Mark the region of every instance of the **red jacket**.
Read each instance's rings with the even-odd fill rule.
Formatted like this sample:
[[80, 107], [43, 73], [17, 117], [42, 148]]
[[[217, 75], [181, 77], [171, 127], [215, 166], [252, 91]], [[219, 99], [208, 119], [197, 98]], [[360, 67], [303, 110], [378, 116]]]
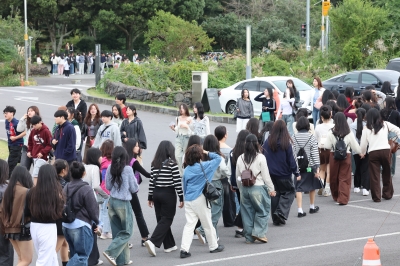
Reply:
[[42, 126], [40, 130], [32, 129], [32, 130], [29, 136], [28, 143], [28, 150], [31, 154], [32, 158], [37, 158], [37, 154], [40, 153], [44, 156], [41, 158], [47, 161], [48, 153], [51, 151], [52, 147], [51, 143], [52, 137], [51, 133], [47, 126], [43, 123]]

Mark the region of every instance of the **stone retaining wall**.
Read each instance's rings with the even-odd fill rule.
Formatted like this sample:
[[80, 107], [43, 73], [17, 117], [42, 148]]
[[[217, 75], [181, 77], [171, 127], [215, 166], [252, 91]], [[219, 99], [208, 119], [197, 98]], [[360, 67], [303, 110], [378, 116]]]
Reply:
[[178, 107], [183, 103], [187, 104], [189, 107], [192, 103], [192, 95], [191, 91], [164, 92], [157, 92], [144, 89], [133, 86], [129, 86], [119, 82], [115, 82], [107, 81], [105, 89], [105, 92], [111, 96], [115, 96], [116, 94], [123, 93], [126, 95], [127, 99], [132, 99], [145, 102], [150, 102], [162, 104], [170, 106]]

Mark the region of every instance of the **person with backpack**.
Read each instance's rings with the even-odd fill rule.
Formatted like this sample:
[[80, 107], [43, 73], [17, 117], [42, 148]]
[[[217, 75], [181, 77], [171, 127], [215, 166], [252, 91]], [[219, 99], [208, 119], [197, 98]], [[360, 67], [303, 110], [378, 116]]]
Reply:
[[138, 191], [139, 187], [132, 169], [128, 164], [128, 156], [126, 151], [123, 147], [117, 146], [113, 149], [111, 165], [108, 168], [106, 174], [106, 188], [110, 191], [109, 208], [108, 210], [109, 214], [113, 239], [112, 241], [103, 254], [112, 265], [118, 265], [131, 264], [129, 248], [128, 242], [133, 233], [133, 213], [130, 201], [132, 198], [132, 193], [136, 193]]
[[[127, 152], [128, 156], [128, 162], [129, 166], [133, 169], [136, 180], [139, 186], [142, 182], [141, 175], [145, 176], [146, 178], [150, 178], [151, 176], [142, 166], [137, 158], [140, 152], [139, 142], [132, 138], [123, 144], [123, 146]], [[139, 230], [141, 237], [141, 246], [145, 246], [145, 242], [148, 238], [149, 234], [149, 231], [142, 211], [140, 202], [137, 193], [132, 193], [132, 198], [130, 201], [132, 209], [134, 213]], [[132, 247], [130, 243], [130, 247]]]
[[[13, 266], [14, 264], [14, 250], [10, 240], [5, 238], [3, 233], [4, 229], [0, 221], [0, 265], [7, 266]], [[5, 191], [7, 188], [8, 184], [9, 172], [9, 168], [7, 162], [1, 159], [0, 160], [0, 203], [1, 205], [4, 195]]]
[[318, 144], [313, 134], [309, 132], [310, 128], [310, 123], [306, 117], [302, 117], [297, 121], [296, 128], [299, 131], [293, 136], [294, 142], [293, 149], [295, 154], [297, 155], [297, 160], [300, 173], [300, 178], [295, 178], [296, 198], [298, 209], [298, 217], [300, 218], [306, 216], [306, 214], [302, 208], [302, 193], [309, 192], [310, 202], [310, 206], [309, 213], [312, 214], [319, 212], [319, 207], [314, 205], [315, 199], [315, 190], [322, 188], [322, 185], [319, 178], [320, 170], [320, 163], [318, 151]]
[[342, 205], [347, 205], [350, 197], [351, 181], [351, 163], [350, 148], [356, 154], [360, 154], [360, 157], [363, 158], [359, 145], [356, 140], [355, 136], [351, 132], [345, 116], [343, 113], [339, 112], [334, 115], [334, 126], [328, 134], [324, 144], [325, 148], [331, 147], [331, 151], [329, 160], [330, 174], [330, 187], [333, 200]]
[[240, 155], [237, 161], [236, 174], [237, 178], [237, 182], [241, 191], [241, 213], [243, 225], [244, 236], [247, 244], [253, 243], [257, 240], [263, 243], [269, 242], [266, 236], [268, 228], [268, 223], [271, 207], [271, 198], [276, 196], [275, 188], [270, 176], [265, 156], [259, 152], [260, 148], [258, 140], [256, 136], [250, 133], [246, 138], [245, 143], [245, 149], [244, 154]]
[[145, 244], [151, 256], [156, 256], [155, 246], [156, 247], [160, 248], [163, 243], [165, 254], [177, 250], [174, 238], [172, 234], [171, 227], [176, 212], [177, 196], [179, 197], [179, 208], [183, 208], [184, 204], [181, 180], [177, 163], [175, 159], [175, 149], [171, 142], [163, 140], [159, 145], [153, 159], [151, 166], [151, 173], [148, 196], [148, 204], [152, 209], [154, 205], [157, 222], [156, 226], [151, 237], [145, 243]]
[[[353, 157], [355, 162], [354, 185], [354, 192], [356, 193], [360, 192], [361, 187], [362, 189], [362, 196], [369, 196], [370, 184], [370, 180], [368, 168], [369, 160], [369, 156], [367, 152], [362, 160], [360, 156], [361, 155], [353, 153]], [[358, 108], [356, 112], [357, 118], [350, 126], [352, 132], [356, 138], [357, 142], [360, 143], [361, 138], [363, 129], [366, 125], [366, 110], [362, 108]]]
[[112, 121], [113, 113], [109, 110], [104, 110], [101, 112], [101, 116], [102, 124], [99, 128], [95, 137], [95, 139], [94, 144], [91, 146], [98, 149], [104, 141], [108, 139], [112, 140], [115, 146], [122, 146], [120, 131], [118, 125]]
[[70, 259], [68, 264], [73, 265], [78, 265], [87, 266], [89, 256], [93, 247], [93, 242], [94, 240], [93, 233], [101, 233], [101, 229], [99, 226], [99, 208], [92, 188], [89, 184], [82, 180], [85, 174], [85, 168], [83, 164], [78, 162], [72, 162], [70, 166], [70, 171], [72, 180], [64, 188], [64, 192], [66, 199], [66, 206], [63, 212], [63, 232], [69, 246], [70, 252]]
[[276, 196], [271, 199], [271, 209], [273, 224], [277, 226], [282, 224], [286, 224], [289, 215], [290, 209], [295, 197], [295, 188], [292, 179], [292, 175], [296, 178], [301, 178], [297, 163], [296, 157], [293, 151], [292, 145], [293, 141], [289, 135], [286, 124], [282, 119], [275, 121], [268, 138], [263, 145], [263, 153], [266, 158], [267, 163], [270, 175], [276, 191]]
[[[390, 146], [388, 142], [388, 135], [393, 132], [400, 139], [400, 129], [391, 123], [383, 120], [378, 110], [372, 107], [366, 114], [366, 119], [367, 121], [366, 126], [363, 130], [361, 138], [361, 157], [366, 153], [368, 147], [369, 159], [369, 167], [370, 177], [371, 195], [374, 202], [380, 202], [382, 198], [389, 200], [393, 197], [394, 190], [390, 173]], [[382, 172], [382, 189], [381, 191], [380, 178]]]

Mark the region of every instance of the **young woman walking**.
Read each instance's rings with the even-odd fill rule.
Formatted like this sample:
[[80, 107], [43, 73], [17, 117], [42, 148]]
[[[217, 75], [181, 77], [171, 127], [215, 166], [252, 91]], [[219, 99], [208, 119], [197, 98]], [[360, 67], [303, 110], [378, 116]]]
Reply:
[[[353, 157], [355, 162], [354, 185], [354, 192], [356, 193], [360, 192], [361, 187], [363, 196], [368, 196], [370, 188], [370, 180], [368, 168], [369, 156], [367, 152], [362, 160], [360, 156], [361, 155], [353, 153]], [[352, 132], [356, 138], [357, 142], [360, 143], [361, 138], [363, 129], [366, 125], [366, 110], [362, 108], [358, 108], [356, 112], [357, 118], [350, 126]]]
[[28, 151], [27, 145], [28, 147], [28, 143], [30, 132], [32, 131], [31, 118], [36, 115], [39, 116], [41, 115], [37, 106], [32, 106], [28, 107], [27, 112], [19, 121], [17, 125], [17, 131], [20, 132], [25, 132], [26, 134], [24, 137], [24, 144], [22, 148], [21, 160], [20, 164], [21, 166], [25, 166], [28, 170], [29, 171], [31, 167], [32, 164], [33, 166], [33, 158], [29, 158], [27, 155]]
[[[331, 147], [331, 151], [329, 160], [330, 174], [330, 184], [332, 199], [341, 205], [347, 205], [350, 197], [351, 181], [351, 156], [350, 149], [352, 149], [354, 153], [359, 154], [363, 158], [361, 154], [360, 147], [356, 140], [355, 136], [351, 133], [345, 115], [340, 112], [335, 114], [334, 119], [334, 126], [328, 135], [325, 141], [324, 147]], [[335, 152], [336, 142], [343, 140], [347, 148], [347, 154], [345, 159], [336, 159], [334, 155]]]
[[[101, 154], [100, 173], [101, 171], [101, 182], [100, 186], [104, 192], [108, 195], [111, 193], [106, 189], [106, 172], [108, 167], [111, 163], [111, 158], [114, 147], [114, 142], [111, 140], [105, 140], [102, 144], [100, 148]], [[104, 199], [100, 200], [100, 211], [99, 218], [103, 225], [102, 228], [102, 233], [99, 239], [112, 239], [111, 227], [109, 218], [108, 213], [108, 205], [109, 197]], [[101, 197], [99, 194], [97, 197]]]
[[313, 82], [314, 90], [313, 103], [313, 107], [312, 114], [314, 129], [316, 126], [317, 122], [319, 119], [320, 105], [317, 104], [317, 99], [321, 97], [322, 99], [322, 95], [325, 90], [323, 87], [321, 80], [319, 77], [314, 77]]
[[[367, 124], [362, 133], [361, 142], [361, 152], [363, 156], [366, 153], [368, 145], [370, 181], [372, 199], [376, 202], [380, 202], [382, 197], [387, 200], [392, 198], [394, 193], [391, 175], [390, 174], [390, 146], [388, 143], [388, 136], [389, 132], [393, 132], [400, 139], [400, 129], [396, 126], [389, 122], [384, 122], [378, 110], [374, 108], [371, 108], [366, 115]], [[382, 173], [382, 183], [383, 187], [381, 191], [380, 181], [381, 171]]]
[[282, 114], [282, 118], [281, 116], [282, 121], [284, 121], [287, 127], [288, 133], [289, 131], [289, 136], [292, 136], [294, 134], [293, 127], [294, 118], [293, 114], [294, 112], [295, 98], [295, 94], [292, 88], [288, 87], [281, 102], [280, 109], [277, 116], [279, 118], [281, 113]]
[[91, 104], [88, 109], [88, 112], [84, 120], [84, 122], [82, 126], [82, 130], [84, 133], [84, 138], [86, 138], [85, 150], [84, 153], [83, 160], [85, 160], [87, 151], [94, 143], [97, 132], [99, 128], [102, 123], [99, 107], [95, 104]]
[[22, 216], [24, 215], [25, 224], [29, 223], [31, 218], [27, 214], [25, 210], [27, 193], [33, 186], [32, 177], [26, 168], [22, 166], [16, 166], [13, 171], [9, 181], [9, 183], [4, 193], [0, 209], [0, 215], [1, 225], [5, 239], [10, 241], [18, 257], [18, 266], [28, 266], [32, 262], [33, 252], [33, 245], [31, 236], [21, 234], [21, 224]]
[[188, 108], [186, 104], [181, 104], [179, 107], [179, 116], [175, 120], [175, 122], [171, 123], [170, 128], [176, 133], [175, 146], [175, 157], [177, 161], [181, 177], [183, 175], [183, 171], [182, 166], [183, 162], [182, 161], [183, 154], [185, 153], [190, 135], [192, 135], [192, 131], [191, 128], [194, 120], [190, 116]]
[[328, 105], [323, 105], [320, 109], [320, 120], [323, 122], [316, 125], [315, 132], [315, 136], [318, 143], [319, 156], [320, 164], [320, 178], [324, 181], [325, 185], [325, 189], [318, 191], [318, 195], [322, 195], [325, 197], [331, 196], [330, 187], [330, 173], [329, 160], [331, 148], [324, 145], [330, 131], [334, 125], [331, 117], [332, 111], [331, 107]]
[[269, 112], [269, 121], [275, 121], [275, 111], [277, 108], [276, 102], [273, 97], [273, 88], [268, 87], [270, 88], [265, 88], [263, 93], [261, 93], [253, 99], [255, 100], [253, 101], [262, 102], [262, 112], [260, 115], [260, 119], [264, 127], [267, 122], [266, 117], [263, 122], [262, 114], [265, 112]]
[[248, 89], [242, 89], [241, 94], [241, 98], [237, 98], [236, 109], [236, 116], [237, 120], [236, 125], [236, 132], [239, 132], [245, 128], [250, 118], [254, 117], [254, 110], [253, 105], [250, 99], [250, 95]]
[[112, 242], [103, 253], [112, 265], [131, 264], [128, 242], [133, 233], [133, 212], [130, 203], [132, 193], [136, 193], [139, 188], [132, 169], [127, 163], [128, 157], [127, 153], [123, 147], [118, 146], [113, 149], [112, 164], [108, 167], [106, 175], [106, 188], [110, 191], [109, 208], [108, 210], [110, 219], [113, 238]]
[[282, 120], [276, 120], [271, 130], [268, 138], [263, 145], [263, 153], [266, 158], [269, 171], [277, 195], [271, 199], [271, 209], [273, 224], [275, 225], [286, 224], [289, 215], [290, 209], [295, 197], [295, 188], [292, 179], [292, 175], [296, 178], [301, 178], [297, 164], [296, 157], [293, 152], [292, 143], [293, 143], [286, 126], [285, 122]]
[[259, 132], [259, 119], [255, 118], [250, 118], [246, 126], [246, 130], [250, 132], [250, 134], [252, 134], [256, 136], [259, 141], [260, 144], [262, 140], [261, 134]]
[[[271, 207], [271, 197], [275, 197], [276, 195], [275, 189], [269, 173], [268, 167], [265, 161], [265, 156], [259, 152], [260, 148], [258, 141], [255, 135], [251, 134], [246, 137], [245, 146], [245, 152], [238, 159], [236, 170], [236, 174], [241, 192], [241, 212], [243, 224], [244, 236], [246, 239], [246, 243], [252, 243], [256, 240], [266, 244], [268, 241], [266, 235], [268, 228], [268, 223]], [[243, 171], [249, 169], [256, 175], [256, 180], [254, 186], [243, 186], [239, 177]]]
[[174, 147], [170, 141], [162, 141], [159, 145], [151, 165], [151, 174], [149, 186], [148, 201], [149, 208], [154, 206], [157, 221], [157, 225], [153, 232], [152, 236], [145, 243], [145, 244], [151, 256], [156, 256], [155, 246], [156, 247], [160, 248], [163, 243], [164, 247], [164, 252], [168, 253], [177, 250], [174, 238], [172, 234], [171, 227], [176, 211], [177, 199], [176, 194], [179, 198], [179, 208], [182, 208], [184, 204], [183, 199], [183, 194], [181, 180], [177, 163], [176, 164]]
[[308, 160], [308, 165], [304, 168], [300, 168], [300, 178], [295, 178], [296, 198], [298, 209], [298, 217], [300, 218], [306, 216], [306, 214], [302, 208], [302, 197], [304, 192], [309, 192], [310, 202], [309, 214], [313, 214], [319, 212], [319, 207], [315, 205], [315, 190], [322, 188], [320, 181], [318, 179], [320, 175], [320, 163], [318, 151], [318, 144], [313, 134], [309, 133], [310, 127], [310, 123], [306, 117], [301, 117], [297, 122], [296, 126], [298, 133], [293, 136], [294, 142], [294, 146], [293, 148], [297, 158], [298, 162], [300, 162], [305, 159], [297, 157], [297, 155], [303, 147]]
[[198, 102], [193, 105], [193, 110], [194, 114], [192, 126], [193, 130], [193, 134], [197, 135], [201, 138], [203, 143], [205, 137], [210, 134], [210, 127], [209, 120], [208, 116], [204, 115], [204, 108], [202, 103]]
[[36, 266], [58, 265], [58, 260], [56, 251], [57, 241], [57, 230], [56, 221], [62, 217], [62, 213], [65, 201], [60, 183], [58, 181], [56, 169], [51, 165], [47, 164], [40, 167], [37, 180], [36, 186], [29, 191], [27, 198], [28, 216], [31, 216], [31, 234], [37, 256]]
[[[138, 186], [142, 182], [141, 175], [145, 176], [147, 178], [151, 177], [150, 173], [145, 170], [137, 159], [139, 155], [140, 151], [139, 142], [135, 139], [130, 139], [123, 144], [124, 147], [127, 152], [128, 156], [128, 165], [132, 167]], [[148, 238], [149, 234], [149, 231], [142, 211], [140, 202], [137, 193], [132, 193], [131, 206], [134, 213], [139, 230], [141, 237], [141, 246], [145, 246], [145, 242]]]
[[[14, 250], [11, 243], [9, 239], [5, 239], [3, 234], [1, 232], [0, 234], [0, 247], [1, 245], [0, 254], [0, 265], [9, 266], [13, 266], [14, 262]], [[9, 177], [9, 168], [7, 162], [1, 159], [0, 160], [0, 205], [2, 201], [4, 196], [5, 191], [8, 185], [7, 181]], [[0, 222], [0, 231], [4, 233], [4, 228], [3, 230], [2, 225]]]

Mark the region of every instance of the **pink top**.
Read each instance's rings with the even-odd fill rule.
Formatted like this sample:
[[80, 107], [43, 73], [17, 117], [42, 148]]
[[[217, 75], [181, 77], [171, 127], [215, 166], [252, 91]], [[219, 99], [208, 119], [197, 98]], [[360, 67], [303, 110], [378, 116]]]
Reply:
[[101, 166], [102, 180], [101, 185], [100, 185], [103, 190], [109, 195], [110, 195], [110, 193], [106, 188], [106, 173], [107, 169], [111, 163], [111, 160], [110, 160], [105, 157], [103, 157], [101, 162]]

